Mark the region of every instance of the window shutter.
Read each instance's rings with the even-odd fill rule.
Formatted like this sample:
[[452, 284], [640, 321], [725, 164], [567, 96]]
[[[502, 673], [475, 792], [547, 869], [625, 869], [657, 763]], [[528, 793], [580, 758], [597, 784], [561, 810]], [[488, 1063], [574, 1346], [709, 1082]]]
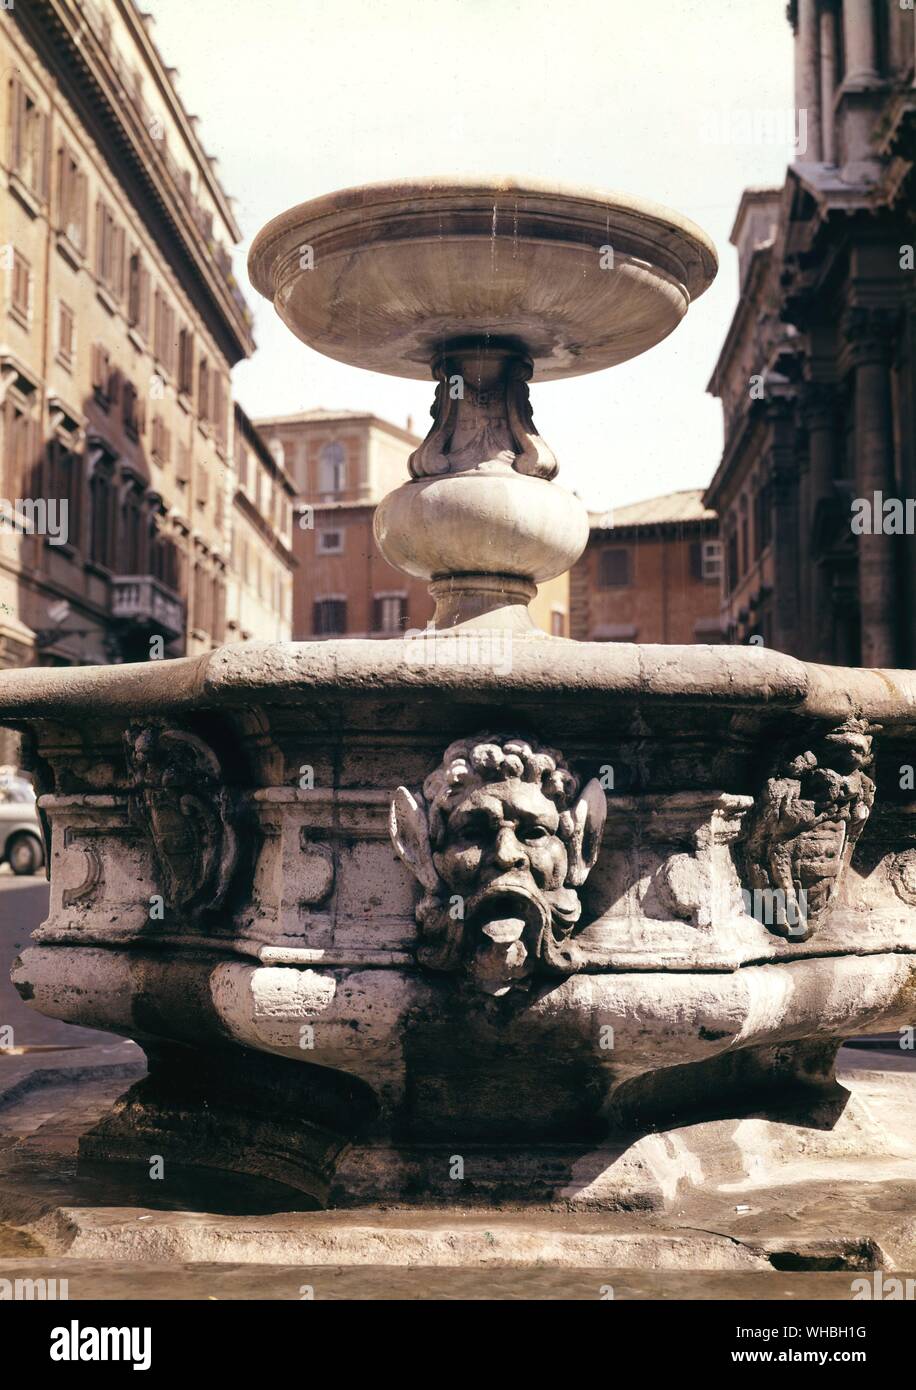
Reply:
[[50, 122], [47, 114], [41, 112], [39, 117], [40, 125], [40, 156], [39, 183], [38, 191], [42, 201], [47, 201], [49, 197], [51, 154], [50, 139]]
[[630, 582], [630, 561], [629, 550], [622, 548], [607, 548], [600, 552], [599, 563], [599, 587], [621, 587], [628, 586]]
[[86, 174], [81, 172], [77, 177], [76, 208], [76, 217], [79, 236], [79, 250], [85, 253], [88, 230], [87, 226], [88, 206], [88, 180]]
[[102, 202], [98, 199], [96, 207], [96, 271], [100, 279], [104, 279], [104, 208]]
[[22, 119], [24, 100], [23, 88], [17, 78], [13, 77], [10, 82], [9, 90], [11, 135], [10, 140], [10, 161], [12, 169], [17, 173], [21, 173], [22, 163], [22, 146], [23, 142]]
[[383, 618], [382, 605], [382, 600], [376, 596], [373, 600], [373, 607], [372, 630], [376, 632], [381, 631]]
[[698, 541], [690, 543], [690, 556], [689, 558], [691, 578], [696, 581], [702, 581], [702, 543]]

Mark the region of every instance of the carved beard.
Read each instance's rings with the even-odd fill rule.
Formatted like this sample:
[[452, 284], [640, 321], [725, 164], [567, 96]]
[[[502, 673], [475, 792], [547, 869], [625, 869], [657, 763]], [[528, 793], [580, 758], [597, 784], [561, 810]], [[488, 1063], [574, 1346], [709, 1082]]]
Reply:
[[564, 887], [554, 890], [537, 890], [528, 882], [506, 873], [467, 900], [464, 919], [453, 920], [446, 901], [430, 896], [420, 905], [419, 914], [426, 941], [419, 956], [424, 964], [439, 970], [463, 969], [482, 992], [501, 997], [513, 989], [527, 988], [538, 963], [562, 975], [578, 969], [577, 952], [566, 940], [582, 912], [576, 891]]

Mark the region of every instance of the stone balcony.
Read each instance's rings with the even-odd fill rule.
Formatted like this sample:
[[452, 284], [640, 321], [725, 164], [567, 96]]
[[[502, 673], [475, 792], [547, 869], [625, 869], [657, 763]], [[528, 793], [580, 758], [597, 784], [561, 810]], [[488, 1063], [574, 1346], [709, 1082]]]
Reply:
[[111, 592], [111, 614], [113, 618], [130, 624], [135, 627], [141, 627], [160, 632], [170, 640], [179, 637], [184, 629], [184, 605], [175, 592], [151, 575], [116, 576], [112, 581]]

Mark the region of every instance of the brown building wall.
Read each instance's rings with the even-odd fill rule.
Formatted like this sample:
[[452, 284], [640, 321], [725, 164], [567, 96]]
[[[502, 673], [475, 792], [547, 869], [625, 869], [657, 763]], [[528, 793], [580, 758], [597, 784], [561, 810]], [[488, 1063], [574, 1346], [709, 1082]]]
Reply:
[[[718, 641], [719, 581], [714, 568], [704, 581], [698, 551], [704, 540], [715, 541], [716, 533], [714, 522], [689, 527], [686, 534], [666, 534], [653, 527], [645, 533], [594, 529], [584, 553], [571, 574], [571, 636], [579, 640], [608, 640], [682, 644]], [[614, 579], [625, 578], [625, 582], [610, 582], [603, 558], [606, 551], [625, 552], [626, 562], [616, 561]]]

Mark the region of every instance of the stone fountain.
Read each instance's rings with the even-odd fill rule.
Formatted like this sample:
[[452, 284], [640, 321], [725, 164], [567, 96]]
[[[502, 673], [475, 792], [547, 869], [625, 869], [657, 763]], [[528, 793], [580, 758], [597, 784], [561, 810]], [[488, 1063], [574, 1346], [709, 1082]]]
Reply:
[[703, 1187], [734, 1191], [833, 1168], [858, 1182], [869, 1163], [916, 1182], [915, 1139], [882, 1125], [835, 1080], [834, 1061], [842, 1040], [916, 1021], [916, 802], [903, 769], [916, 762], [916, 673], [812, 666], [766, 649], [582, 644], [537, 633], [526, 610], [537, 583], [569, 568], [588, 537], [583, 505], [554, 481], [558, 463], [533, 423], [528, 384], [605, 369], [647, 350], [673, 330], [717, 270], [709, 238], [677, 214], [618, 195], [507, 181], [411, 182], [349, 190], [298, 206], [269, 223], [251, 248], [251, 278], [301, 340], [341, 362], [436, 382], [432, 429], [410, 460], [411, 477], [378, 507], [377, 541], [391, 564], [428, 579], [437, 604], [434, 630], [397, 640], [238, 645], [171, 663], [0, 674], [0, 720], [24, 732], [50, 845], [51, 913], [12, 970], [19, 992], [44, 1014], [136, 1038], [149, 1057], [149, 1074], [81, 1137], [81, 1163], [146, 1163], [153, 1152], [182, 1167], [271, 1178], [315, 1206], [535, 1204], [666, 1211]]

